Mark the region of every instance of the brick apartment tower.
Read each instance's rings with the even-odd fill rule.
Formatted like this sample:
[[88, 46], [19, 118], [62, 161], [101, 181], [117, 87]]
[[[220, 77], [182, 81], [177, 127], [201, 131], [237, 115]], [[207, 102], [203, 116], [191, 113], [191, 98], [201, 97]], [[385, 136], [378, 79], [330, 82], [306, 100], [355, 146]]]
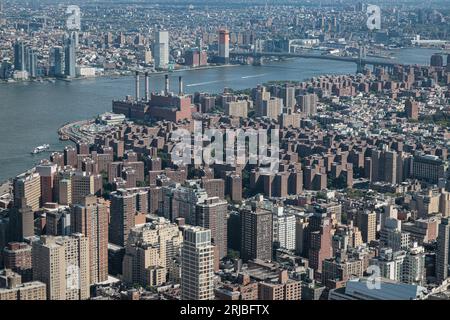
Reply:
[[72, 206], [71, 223], [72, 232], [77, 233], [81, 233], [89, 238], [90, 262], [90, 280], [92, 284], [106, 281], [108, 277], [108, 213], [106, 205], [101, 202], [96, 196], [89, 196], [84, 199], [84, 204]]
[[312, 269], [319, 275], [321, 274], [323, 261], [332, 257], [331, 231], [332, 227], [332, 223], [330, 218], [325, 216], [322, 214], [317, 214], [311, 218], [309, 223], [311, 230], [309, 237], [309, 264]]
[[32, 257], [31, 246], [25, 243], [11, 242], [3, 249], [4, 265], [5, 269], [10, 269], [18, 274], [22, 277], [22, 282], [27, 282], [32, 281]]
[[212, 197], [207, 199], [204, 203], [196, 205], [196, 225], [206, 228], [211, 230], [211, 236], [213, 244], [218, 247], [218, 259], [221, 259], [227, 255], [227, 210], [228, 204], [225, 200], [221, 200], [217, 197]]
[[257, 208], [255, 211], [245, 210], [241, 211], [241, 256], [244, 261], [256, 259], [265, 260], [272, 260], [272, 237], [273, 239], [272, 231], [272, 211]]

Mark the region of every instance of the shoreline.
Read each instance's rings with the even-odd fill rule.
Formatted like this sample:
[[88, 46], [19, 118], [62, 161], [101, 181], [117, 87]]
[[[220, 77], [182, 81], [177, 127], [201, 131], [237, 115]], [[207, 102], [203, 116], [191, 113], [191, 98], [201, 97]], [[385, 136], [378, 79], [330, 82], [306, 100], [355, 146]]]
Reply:
[[[98, 75], [90, 77], [80, 77], [68, 79], [52, 77], [45, 77], [33, 79], [8, 81], [6, 80], [1, 80], [0, 85], [28, 84], [31, 83], [45, 83], [68, 82], [84, 80], [109, 79], [115, 79], [133, 76], [135, 71], [139, 71], [141, 73], [148, 72], [144, 69], [142, 70], [129, 70], [117, 71], [117, 73], [110, 73]], [[149, 72], [148, 76], [174, 73], [206, 70], [245, 66], [245, 64], [233, 63], [222, 65], [209, 65], [205, 66], [184, 68], [169, 70]], [[432, 50], [434, 49], [441, 52], [448, 52], [449, 49], [433, 46], [417, 46], [411, 45], [388, 51], [397, 51], [414, 49], [423, 50]], [[391, 60], [396, 60], [397, 58], [393, 56], [389, 57], [384, 57], [384, 59]], [[372, 57], [377, 58], [377, 55], [371, 55]], [[291, 59], [296, 59], [298, 58], [292, 57]]]
[[[131, 71], [124, 71], [118, 74], [113, 73], [103, 74], [95, 76], [89, 77], [80, 77], [68, 79], [51, 77], [46, 77], [34, 79], [20, 80], [16, 80], [10, 81], [4, 80], [0, 81], [0, 85], [8, 85], [23, 84], [38, 83], [40, 84], [45, 83], [49, 83], [53, 84], [57, 82], [65, 82], [69, 83], [75, 81], [87, 80], [106, 79], [111, 79], [125, 77], [129, 77], [134, 75], [135, 70]], [[234, 67], [243, 66], [240, 64], [228, 64], [224, 65], [211, 65], [199, 67], [182, 69], [177, 69], [169, 71], [161, 71], [149, 72], [149, 76], [182, 72], [199, 71], [212, 69], [216, 69]], [[145, 70], [141, 70], [142, 73], [146, 72]]]
[[[71, 83], [72, 81], [89, 80], [93, 80], [105, 78], [106, 79], [110, 78], [110, 79], [133, 76], [134, 72], [137, 71], [144, 73], [145, 69], [141, 70], [127, 70], [119, 71], [116, 73], [110, 73], [98, 75], [90, 77], [80, 77], [68, 79], [52, 77], [45, 77], [33, 79], [7, 81], [9, 80], [1, 80], [0, 85], [26, 84], [33, 83], [55, 83], [59, 81]], [[238, 64], [240, 63], [232, 64], [231, 63], [224, 65], [209, 65], [205, 66], [184, 68], [169, 70], [149, 72], [149, 76], [153, 75], [157, 75], [174, 73], [181, 72], [198, 71], [212, 69], [216, 69], [234, 67], [243, 66], [246, 64]], [[388, 51], [397, 51], [414, 49], [425, 50], [430, 50], [434, 49], [438, 51], [448, 52], [450, 50], [448, 49], [437, 46], [418, 46], [411, 45], [403, 47]], [[388, 60], [395, 59], [395, 57], [383, 57]], [[378, 55], [370, 55], [376, 58]], [[296, 59], [294, 56], [292, 59]]]
[[0, 181], [0, 196], [2, 196], [3, 192], [4, 194], [5, 189], [12, 187], [13, 181], [13, 179], [11, 178], [8, 179], [3, 181]]

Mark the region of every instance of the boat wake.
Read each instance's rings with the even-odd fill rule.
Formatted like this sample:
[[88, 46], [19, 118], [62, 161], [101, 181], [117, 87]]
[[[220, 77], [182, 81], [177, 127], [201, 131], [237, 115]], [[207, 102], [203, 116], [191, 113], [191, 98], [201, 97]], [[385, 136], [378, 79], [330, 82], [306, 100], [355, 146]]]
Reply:
[[[216, 80], [210, 81], [197, 83], [191, 84], [187, 84], [186, 87], [194, 87], [199, 86], [206, 85], [223, 82], [230, 81], [234, 81], [239, 80], [239, 77], [238, 79]], [[266, 75], [269, 73], [266, 73], [262, 74], [246, 76], [242, 76], [240, 79], [250, 79], [251, 78], [261, 77]]]
[[216, 83], [222, 82], [225, 80], [214, 80], [216, 81], [212, 81], [197, 83], [191, 84], [187, 84], [186, 87], [193, 87], [198, 86], [211, 84]]
[[267, 75], [269, 73], [266, 73], [262, 74], [248, 76], [244, 76], [240, 78], [242, 79], [246, 79], [260, 77]]

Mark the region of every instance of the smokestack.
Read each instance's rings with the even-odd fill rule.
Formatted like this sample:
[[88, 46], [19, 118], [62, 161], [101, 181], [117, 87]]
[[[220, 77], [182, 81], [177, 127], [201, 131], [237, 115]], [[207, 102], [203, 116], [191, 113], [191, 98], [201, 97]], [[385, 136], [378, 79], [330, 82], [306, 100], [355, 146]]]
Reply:
[[139, 101], [140, 96], [139, 89], [140, 85], [139, 72], [136, 71], [135, 76], [135, 97], [136, 101]]
[[145, 72], [145, 99], [148, 103], [149, 99], [149, 77], [148, 72]]
[[170, 75], [166, 74], [165, 79], [164, 89], [164, 93], [167, 97], [169, 94], [169, 76]]
[[179, 96], [182, 96], [183, 94], [183, 79], [180, 75], [179, 80]]
[[169, 76], [167, 73], [165, 76], [165, 95], [168, 96], [169, 92]]

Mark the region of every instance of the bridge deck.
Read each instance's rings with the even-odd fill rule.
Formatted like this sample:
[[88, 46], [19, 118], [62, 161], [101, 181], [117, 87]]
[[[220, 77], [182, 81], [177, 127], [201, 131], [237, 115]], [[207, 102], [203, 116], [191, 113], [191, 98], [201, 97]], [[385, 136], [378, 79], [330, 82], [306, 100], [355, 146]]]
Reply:
[[332, 55], [322, 55], [299, 53], [275, 52], [238, 52], [230, 52], [230, 56], [243, 56], [259, 58], [260, 57], [270, 57], [268, 56], [277, 57], [285, 57], [313, 59], [318, 59], [339, 61], [353, 63], [357, 63], [361, 62], [363, 64], [385, 66], [392, 67], [396, 65], [402, 65], [402, 63], [396, 62], [392, 62], [387, 60], [379, 59], [381, 60], [373, 59], [361, 59], [353, 57], [344, 57]]

